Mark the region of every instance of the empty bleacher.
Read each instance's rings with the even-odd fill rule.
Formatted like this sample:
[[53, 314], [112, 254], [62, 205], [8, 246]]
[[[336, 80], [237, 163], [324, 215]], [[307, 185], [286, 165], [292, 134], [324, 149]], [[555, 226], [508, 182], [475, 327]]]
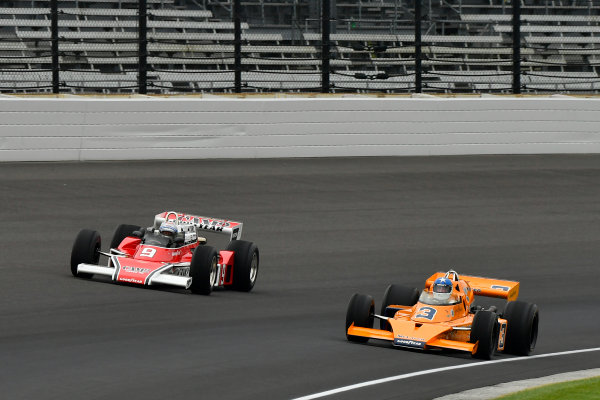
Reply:
[[[512, 5], [502, 0], [460, 0], [424, 3], [423, 29], [421, 37], [423, 92], [511, 93], [512, 88]], [[232, 0], [148, 0], [147, 41], [148, 93], [232, 91], [235, 61]], [[415, 89], [414, 1], [396, 0], [332, 0], [331, 43], [331, 91], [355, 91], [410, 92]], [[600, 0], [521, 0], [521, 85], [524, 93], [558, 92], [579, 93], [598, 93], [600, 89]], [[68, 0], [59, 2], [59, 54], [61, 91], [73, 93], [137, 93], [139, 59], [137, 0]], [[321, 58], [320, 2], [312, 0], [242, 0], [242, 79], [245, 91], [319, 91]], [[50, 92], [52, 75], [50, 10], [48, 1], [14, 0], [3, 2], [0, 8], [0, 93]]]

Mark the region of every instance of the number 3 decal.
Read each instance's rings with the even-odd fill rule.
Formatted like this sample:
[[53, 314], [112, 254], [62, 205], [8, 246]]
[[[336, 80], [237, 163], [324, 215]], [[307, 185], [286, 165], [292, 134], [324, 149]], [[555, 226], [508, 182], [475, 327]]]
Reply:
[[140, 256], [148, 257], [151, 258], [155, 255], [156, 251], [156, 249], [147, 247], [148, 248], [145, 248], [141, 251]]
[[418, 314], [414, 317], [419, 318], [423, 318], [431, 320], [433, 319], [437, 311], [437, 310], [431, 307], [422, 307], [418, 310]]

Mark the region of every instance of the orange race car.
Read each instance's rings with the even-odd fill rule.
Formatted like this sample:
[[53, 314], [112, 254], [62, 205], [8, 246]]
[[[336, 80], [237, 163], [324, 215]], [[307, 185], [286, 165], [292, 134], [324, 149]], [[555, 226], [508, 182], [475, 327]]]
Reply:
[[[438, 272], [427, 279], [424, 289], [421, 293], [415, 288], [398, 285], [390, 285], [385, 291], [380, 315], [375, 314], [375, 305], [372, 295], [354, 294], [350, 300], [346, 316], [346, 334], [349, 341], [366, 343], [370, 338], [391, 341], [394, 346], [415, 349], [449, 349], [470, 352], [475, 358], [490, 359], [496, 350], [518, 355], [529, 355], [535, 347], [538, 333], [539, 314], [537, 304], [518, 301], [519, 282], [471, 276], [459, 275], [451, 269], [448, 273]], [[481, 296], [501, 298], [508, 300], [503, 312], [499, 314], [495, 305], [487, 308], [473, 305], [474, 296]], [[380, 329], [373, 329], [374, 318], [380, 319]]]

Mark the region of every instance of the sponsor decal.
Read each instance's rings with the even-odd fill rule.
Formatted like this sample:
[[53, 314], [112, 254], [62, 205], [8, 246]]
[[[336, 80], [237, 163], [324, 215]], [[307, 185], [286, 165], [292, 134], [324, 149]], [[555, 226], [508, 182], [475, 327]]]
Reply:
[[189, 276], [189, 267], [174, 267], [173, 270], [173, 274], [179, 276]]
[[175, 251], [171, 253], [171, 257], [172, 255], [173, 257], [181, 255], [183, 253], [180, 251]]
[[225, 220], [193, 216], [189, 215], [180, 215], [180, 222], [185, 223], [191, 223], [203, 229], [219, 230], [222, 231], [223, 229], [231, 226], [230, 222]]
[[150, 269], [146, 268], [137, 267], [131, 266], [122, 266], [122, 270], [128, 272], [139, 274], [146, 274], [150, 272]]
[[193, 242], [197, 240], [197, 235], [195, 231], [191, 232], [186, 232], [185, 235], [185, 243], [188, 243]]
[[237, 227], [233, 229], [232, 236], [232, 240], [233, 240], [237, 239], [239, 232], [239, 227], [238, 229]]
[[223, 226], [220, 226], [208, 224], [201, 223], [203, 224], [198, 224], [198, 226], [200, 229], [207, 230], [211, 230], [217, 232], [222, 232], [223, 230]]
[[418, 341], [422, 341], [422, 338], [412, 337], [398, 334], [396, 337], [401, 339], [405, 339]]
[[119, 278], [119, 281], [124, 282], [134, 283], [138, 284], [142, 284], [143, 282], [144, 281], [133, 278]]
[[499, 337], [498, 344], [498, 348], [499, 350], [503, 350], [505, 345], [506, 325], [506, 323], [502, 323], [500, 327]]
[[398, 338], [394, 340], [394, 345], [398, 346], [407, 347], [413, 348], [424, 349], [425, 345], [425, 342], [421, 341], [406, 339], [402, 339]]
[[509, 291], [509, 287], [498, 285], [492, 285], [491, 287], [492, 289], [496, 289], [504, 291]]

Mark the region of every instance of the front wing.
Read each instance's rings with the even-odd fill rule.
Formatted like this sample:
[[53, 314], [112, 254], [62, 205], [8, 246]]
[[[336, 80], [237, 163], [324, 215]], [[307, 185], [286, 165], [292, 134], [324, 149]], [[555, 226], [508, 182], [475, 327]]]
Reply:
[[366, 337], [376, 339], [390, 341], [394, 346], [424, 350], [435, 348], [439, 348], [465, 351], [474, 354], [477, 350], [477, 343], [472, 343], [461, 341], [442, 338], [440, 336], [452, 329], [451, 327], [445, 328], [437, 335], [428, 339], [413, 337], [406, 335], [395, 334], [390, 331], [370, 328], [358, 327], [353, 324], [348, 328], [347, 335]]
[[77, 266], [77, 273], [87, 273], [97, 275], [107, 276], [116, 281], [150, 286], [158, 284], [169, 285], [189, 289], [193, 278], [186, 276], [182, 276], [163, 273], [167, 270], [173, 267], [173, 264], [166, 264], [152, 271], [147, 271], [142, 267], [125, 267], [129, 270], [125, 270], [121, 265], [117, 257], [111, 256], [113, 260], [106, 266], [82, 263]]
[[[192, 282], [192, 278], [188, 276], [164, 273], [174, 267], [190, 267], [190, 262], [170, 263], [162, 263], [158, 265], [141, 261], [125, 256], [125, 254], [112, 249], [110, 254], [101, 252], [102, 255], [109, 257], [109, 263], [105, 266], [81, 263], [77, 267], [77, 272], [98, 275], [108, 276], [114, 281], [138, 284], [147, 286], [159, 284], [168, 285], [189, 289]], [[221, 287], [233, 284], [234, 252], [222, 250], [219, 253], [219, 260], [214, 280], [212, 283], [214, 287]]]

